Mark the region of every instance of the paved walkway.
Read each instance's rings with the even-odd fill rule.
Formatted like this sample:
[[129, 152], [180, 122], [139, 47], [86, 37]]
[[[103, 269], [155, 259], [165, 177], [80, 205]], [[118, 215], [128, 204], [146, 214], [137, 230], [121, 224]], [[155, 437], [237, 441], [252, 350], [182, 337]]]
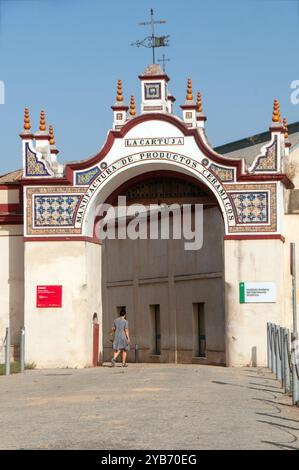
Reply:
[[290, 407], [290, 399], [285, 397], [273, 375], [264, 369], [246, 368], [242, 369], [189, 365], [156, 365], [132, 364], [127, 369], [103, 367], [97, 369], [28, 371], [23, 375], [0, 377], [0, 449], [196, 449], [299, 449], [299, 408]]

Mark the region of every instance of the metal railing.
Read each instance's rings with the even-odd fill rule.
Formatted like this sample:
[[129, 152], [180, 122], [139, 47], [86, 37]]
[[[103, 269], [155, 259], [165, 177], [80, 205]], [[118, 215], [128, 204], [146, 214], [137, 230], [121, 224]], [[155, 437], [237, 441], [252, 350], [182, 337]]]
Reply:
[[293, 405], [299, 406], [299, 360], [298, 337], [296, 333], [292, 333], [291, 336], [288, 329], [272, 323], [267, 323], [267, 352], [268, 366], [276, 376], [276, 378], [282, 382], [282, 386], [286, 394], [291, 394], [292, 396]]
[[[4, 375], [11, 375], [11, 366], [15, 364], [11, 359], [12, 354], [11, 351], [11, 331], [10, 327], [7, 327], [5, 336], [0, 347], [0, 366], [3, 365], [4, 369]], [[20, 336], [18, 352], [18, 356], [17, 360], [19, 365], [17, 371], [23, 373], [25, 369], [25, 328], [21, 328], [20, 332]], [[3, 362], [2, 360], [3, 357]]]

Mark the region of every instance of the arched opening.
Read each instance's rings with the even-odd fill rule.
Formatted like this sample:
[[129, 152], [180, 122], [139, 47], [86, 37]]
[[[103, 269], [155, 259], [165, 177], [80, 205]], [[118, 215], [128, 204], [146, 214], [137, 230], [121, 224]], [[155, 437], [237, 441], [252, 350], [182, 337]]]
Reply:
[[[127, 205], [142, 204], [148, 208], [152, 204], [177, 204], [181, 206], [199, 204], [203, 206], [203, 244], [200, 250], [188, 251], [184, 249], [185, 239], [162, 239], [160, 231], [158, 239], [104, 239], [102, 247], [103, 354], [104, 361], [110, 361], [112, 352], [109, 334], [114, 319], [118, 314], [121, 307], [125, 306], [128, 314], [131, 339], [131, 350], [128, 356], [128, 361], [153, 362], [205, 363], [225, 364], [224, 257], [223, 249], [224, 229], [223, 217], [216, 198], [210, 189], [194, 176], [167, 170], [158, 170], [136, 175], [121, 184], [106, 197], [106, 202], [112, 205], [117, 205], [118, 196], [125, 196]], [[194, 228], [195, 211], [192, 210], [191, 219]], [[150, 224], [149, 214], [145, 223]], [[169, 224], [174, 224], [171, 216]]]
[[[166, 155], [177, 159], [171, 160], [165, 159], [165, 152], [155, 152], [155, 157], [144, 160], [138, 160], [141, 154], [132, 154], [131, 156], [118, 159], [116, 163], [109, 166], [97, 177], [91, 182], [89, 187], [79, 205], [75, 217], [75, 227], [78, 228], [83, 236], [92, 237], [94, 229], [94, 223], [100, 205], [109, 200], [123, 185], [127, 185], [129, 181], [142, 177], [146, 174], [153, 172], [166, 172], [177, 175], [188, 180], [193, 180], [195, 185], [201, 186], [216, 199], [222, 214], [226, 233], [228, 232], [228, 226], [234, 223], [234, 215], [232, 205], [223, 185], [219, 179], [215, 174], [200, 163], [193, 159], [182, 155], [178, 158], [183, 159], [187, 162], [181, 162], [177, 160], [178, 155], [168, 152]], [[158, 156], [162, 154], [163, 158]], [[133, 159], [137, 156], [136, 161]]]

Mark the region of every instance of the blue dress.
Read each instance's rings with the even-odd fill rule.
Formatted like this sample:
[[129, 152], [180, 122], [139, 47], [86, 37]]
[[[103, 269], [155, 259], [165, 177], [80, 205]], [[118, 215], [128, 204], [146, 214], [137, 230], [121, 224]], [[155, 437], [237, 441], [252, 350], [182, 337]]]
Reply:
[[115, 331], [113, 345], [113, 349], [117, 351], [118, 350], [124, 350], [128, 351], [130, 348], [130, 344], [129, 346], [128, 340], [125, 333], [125, 329], [128, 329], [128, 321], [123, 318], [118, 318], [114, 320], [113, 324], [113, 328], [115, 328]]

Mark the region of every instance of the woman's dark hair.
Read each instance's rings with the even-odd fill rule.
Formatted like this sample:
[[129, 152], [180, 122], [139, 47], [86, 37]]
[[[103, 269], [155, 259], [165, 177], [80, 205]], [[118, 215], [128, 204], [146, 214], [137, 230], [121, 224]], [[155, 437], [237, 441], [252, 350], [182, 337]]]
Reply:
[[126, 310], [123, 306], [123, 308], [121, 308], [119, 316], [120, 315], [121, 316], [125, 316], [126, 314]]

